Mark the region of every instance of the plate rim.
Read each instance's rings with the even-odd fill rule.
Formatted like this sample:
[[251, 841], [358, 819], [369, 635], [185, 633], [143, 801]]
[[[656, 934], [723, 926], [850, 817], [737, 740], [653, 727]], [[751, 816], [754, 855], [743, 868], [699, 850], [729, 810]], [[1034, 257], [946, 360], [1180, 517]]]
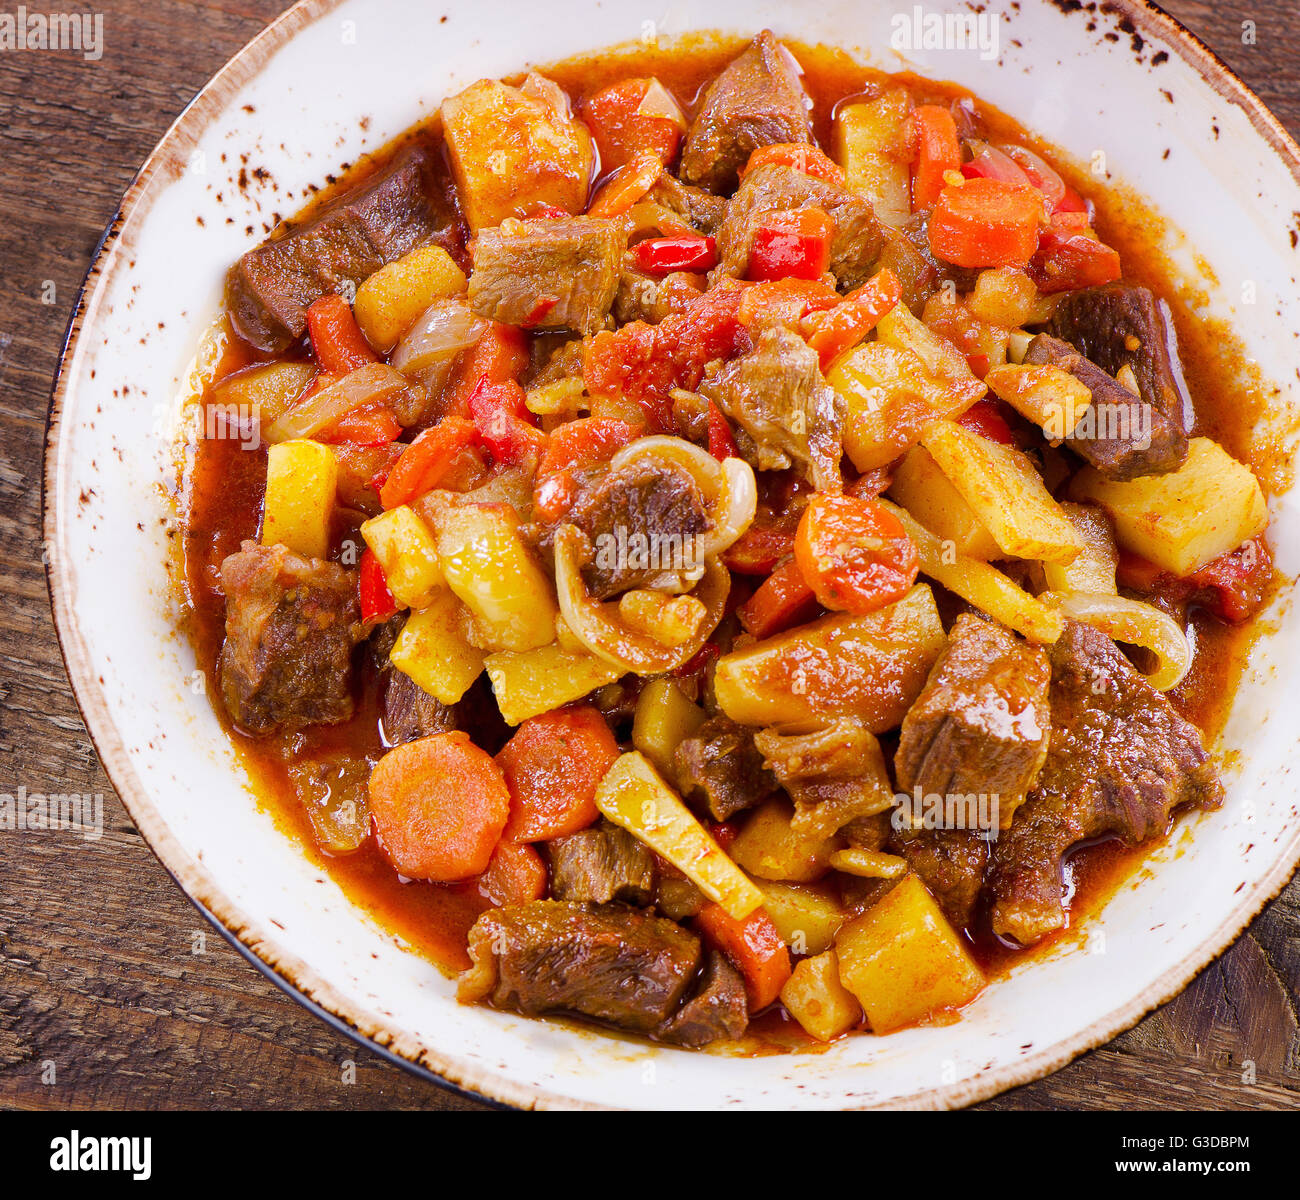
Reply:
[[[278, 946], [273, 937], [223, 893], [202, 863], [184, 854], [151, 799], [115, 726], [76, 620], [69, 563], [57, 550], [60, 512], [54, 506], [64, 408], [73, 376], [68, 369], [102, 299], [110, 267], [121, 248], [122, 227], [166, 171], [183, 160], [186, 142], [197, 138], [233, 94], [258, 72], [265, 62], [303, 28], [331, 12], [344, 0], [299, 0], [241, 48], [211, 77], [168, 127], [133, 178], [100, 239], [72, 306], [51, 388], [42, 456], [42, 535], [46, 546], [57, 548], [44, 564], [56, 638], [77, 708], [108, 779], [147, 846], [189, 900], [239, 953], [296, 1002], [359, 1044], [446, 1091], [502, 1108], [605, 1108], [483, 1069], [462, 1067], [435, 1048], [400, 1030], [388, 1029], [378, 1017], [350, 1003], [305, 962]], [[1284, 889], [1300, 865], [1300, 828], [1266, 873], [1254, 882], [1216, 928], [1190, 954], [1132, 998], [1071, 1035], [1002, 1068], [892, 1099], [882, 1108], [929, 1109], [965, 1107], [1046, 1076], [1126, 1030], [1183, 989], [1236, 941], [1249, 923]], [[1113, 0], [1113, 7], [1140, 30], [1158, 35], [1226, 100], [1240, 108], [1300, 186], [1300, 147], [1258, 96], [1205, 42], [1152, 0]]]

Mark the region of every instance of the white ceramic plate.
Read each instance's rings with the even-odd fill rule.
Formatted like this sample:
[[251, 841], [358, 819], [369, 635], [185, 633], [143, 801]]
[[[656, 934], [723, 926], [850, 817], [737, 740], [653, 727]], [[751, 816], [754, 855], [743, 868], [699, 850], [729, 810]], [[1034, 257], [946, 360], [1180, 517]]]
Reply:
[[[1286, 882], [1300, 857], [1300, 790], [1289, 772], [1295, 737], [1284, 664], [1300, 657], [1300, 622], [1285, 603], [1272, 616], [1277, 630], [1258, 648], [1236, 701], [1223, 745], [1242, 750], [1222, 812], [1185, 819], [1174, 837], [1072, 944], [1012, 972], [948, 1026], [841, 1040], [822, 1053], [741, 1059], [642, 1045], [455, 1003], [451, 984], [353, 906], [261, 810], [204, 695], [187, 685], [195, 664], [177, 621], [167, 573], [174, 405], [200, 333], [218, 310], [225, 267], [304, 201], [308, 185], [383, 144], [469, 82], [643, 36], [644, 5], [592, 1], [558, 6], [511, 0], [310, 0], [293, 9], [227, 65], [169, 131], [128, 193], [86, 283], [52, 402], [46, 470], [46, 531], [54, 612], [69, 672], [102, 760], [137, 825], [176, 880], [281, 979], [376, 1043], [484, 1095], [522, 1105], [801, 1107], [964, 1104], [1043, 1074], [1115, 1034], [1186, 984]], [[958, 81], [1083, 160], [1103, 148], [1113, 174], [1147, 195], [1188, 237], [1178, 256], [1194, 271], [1187, 244], [1201, 254], [1206, 311], [1234, 319], [1264, 374], [1295, 391], [1300, 310], [1294, 213], [1300, 212], [1300, 155], [1267, 111], [1204, 49], [1158, 10], [1121, 1], [1109, 16], [1024, 0], [1000, 27], [1000, 57], [954, 50], [895, 53], [889, 43], [898, 3], [838, 0], [797, 7], [778, 0], [717, 0], [708, 6], [668, 3], [656, 28], [666, 38], [687, 32], [702, 15], [708, 27], [749, 35], [765, 26], [808, 43], [837, 44], [868, 63]], [[1300, 557], [1300, 516], [1288, 498], [1275, 507], [1280, 568], [1293, 577]]]

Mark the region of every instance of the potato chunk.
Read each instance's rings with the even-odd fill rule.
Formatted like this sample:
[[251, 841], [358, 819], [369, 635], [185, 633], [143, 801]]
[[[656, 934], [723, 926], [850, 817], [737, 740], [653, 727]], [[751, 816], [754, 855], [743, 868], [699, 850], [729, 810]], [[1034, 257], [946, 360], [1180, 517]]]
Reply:
[[363, 282], [357, 290], [354, 306], [354, 316], [373, 349], [385, 354], [394, 347], [402, 335], [434, 302], [466, 291], [467, 277], [444, 248], [424, 245], [380, 269]]
[[400, 605], [418, 609], [427, 604], [444, 585], [443, 576], [438, 564], [436, 546], [432, 533], [410, 506], [403, 505], [380, 514], [363, 523], [359, 531], [382, 568], [389, 591]]
[[960, 1008], [974, 998], [986, 983], [982, 973], [926, 888], [914, 874], [903, 879], [863, 915], [841, 928], [834, 939], [841, 981], [862, 1006], [873, 1033], [883, 1034], [921, 1020], [940, 1010]]
[[553, 642], [525, 652], [500, 652], [489, 655], [485, 664], [502, 717], [511, 726], [582, 698], [594, 690], [612, 682], [623, 673], [620, 669], [582, 650]]
[[593, 163], [592, 141], [585, 127], [571, 117], [564, 94], [553, 82], [531, 74], [520, 89], [496, 81], [480, 80], [456, 96], [443, 101], [441, 109], [445, 139], [464, 214], [472, 231], [498, 225], [507, 217], [524, 217], [544, 203], [578, 214], [585, 208]]
[[859, 717], [874, 734], [895, 728], [916, 698], [946, 639], [930, 587], [919, 583], [901, 601], [865, 616], [833, 615], [731, 652], [720, 659], [715, 672], [715, 696], [723, 712], [737, 723], [761, 726], [818, 723], [831, 716]]
[[825, 884], [795, 884], [759, 879], [757, 885], [763, 894], [763, 905], [781, 937], [795, 954], [820, 954], [831, 947], [835, 934], [846, 919], [846, 913], [833, 889]]
[[752, 813], [730, 847], [731, 856], [744, 870], [763, 879], [790, 882], [813, 882], [829, 871], [830, 856], [844, 844], [838, 837], [809, 836], [795, 831], [791, 823], [793, 811], [790, 801], [777, 795], [764, 803]]
[[1177, 471], [1120, 482], [1107, 480], [1090, 467], [1078, 473], [1070, 490], [1075, 499], [1100, 505], [1112, 518], [1120, 545], [1179, 577], [1186, 576], [1259, 534], [1267, 526], [1268, 516], [1264, 497], [1254, 474], [1209, 438], [1191, 438], [1187, 460]]
[[830, 1041], [854, 1028], [862, 1018], [862, 1011], [857, 1000], [841, 983], [835, 951], [830, 950], [799, 962], [780, 993], [780, 998], [788, 1011], [810, 1035], [820, 1041]]
[[392, 665], [411, 678], [425, 691], [444, 704], [456, 704], [484, 670], [484, 653], [470, 645], [466, 637], [466, 615], [461, 605], [449, 591], [441, 588], [420, 611], [411, 613], [390, 654]]
[[833, 154], [844, 171], [850, 186], [867, 196], [879, 220], [895, 228], [902, 226], [911, 215], [910, 194], [910, 161], [915, 155], [907, 130], [912, 104], [907, 89], [895, 88], [868, 102], [848, 104], [837, 108], [832, 135]]
[[331, 521], [337, 489], [338, 465], [332, 450], [325, 445], [306, 438], [279, 443], [269, 448], [261, 541], [263, 545], [283, 544], [295, 553], [311, 558], [325, 558], [329, 550]]

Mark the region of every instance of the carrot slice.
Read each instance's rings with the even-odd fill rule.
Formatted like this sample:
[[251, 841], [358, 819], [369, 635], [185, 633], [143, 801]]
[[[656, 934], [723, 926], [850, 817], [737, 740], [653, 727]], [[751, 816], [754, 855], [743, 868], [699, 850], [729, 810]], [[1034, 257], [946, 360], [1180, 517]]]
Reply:
[[1026, 266], [1038, 247], [1042, 208], [1041, 195], [1034, 189], [987, 178], [974, 178], [944, 189], [935, 204], [929, 226], [930, 247], [936, 257], [962, 267], [977, 268], [1007, 265]]
[[398, 872], [409, 878], [448, 883], [484, 873], [510, 814], [510, 795], [498, 765], [461, 730], [431, 735], [391, 749], [372, 769], [369, 784], [370, 806], [380, 846]]
[[863, 616], [901, 599], [913, 585], [918, 571], [917, 549], [897, 519], [876, 500], [847, 495], [818, 494], [807, 504], [796, 534], [793, 556], [801, 573], [822, 606]]
[[759, 638], [764, 638], [812, 617], [817, 607], [816, 597], [795, 560], [791, 558], [776, 568], [747, 601], [737, 609], [737, 617], [746, 631]]
[[550, 712], [524, 721], [496, 758], [511, 793], [510, 812], [504, 835], [507, 841], [530, 842], [547, 840], [578, 831], [593, 823], [599, 815], [595, 802], [596, 788], [619, 754], [618, 745], [599, 710], [586, 704]]
[[961, 150], [954, 118], [948, 108], [924, 104], [912, 112], [912, 124], [917, 143], [917, 157], [914, 165], [912, 181], [912, 211], [916, 212], [933, 207], [944, 187], [946, 172], [959, 170], [961, 165]]
[[696, 915], [695, 922], [705, 940], [729, 959], [744, 978], [750, 1015], [774, 1003], [792, 971], [788, 949], [768, 914], [760, 907], [741, 920], [733, 919], [721, 905], [710, 902]]
[[416, 437], [401, 453], [380, 490], [381, 503], [387, 509], [405, 504], [436, 487], [450, 469], [459, 453], [473, 441], [477, 433], [474, 425], [459, 417], [449, 416]]
[[493, 906], [502, 907], [543, 899], [547, 893], [548, 877], [547, 866], [533, 846], [503, 841], [496, 846], [486, 871], [478, 879], [478, 890]]
[[320, 297], [307, 310], [308, 331], [315, 359], [322, 371], [345, 374], [379, 360], [361, 330], [346, 299], [340, 295], [334, 294]]

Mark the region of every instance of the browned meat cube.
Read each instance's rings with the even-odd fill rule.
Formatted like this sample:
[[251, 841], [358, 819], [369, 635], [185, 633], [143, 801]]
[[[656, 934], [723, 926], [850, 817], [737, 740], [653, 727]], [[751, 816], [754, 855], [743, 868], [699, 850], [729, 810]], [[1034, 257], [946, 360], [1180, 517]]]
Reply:
[[723, 197], [681, 182], [668, 171], [663, 171], [648, 195], [649, 200], [666, 208], [680, 216], [698, 232], [707, 235], [715, 235], [725, 217], [727, 210], [727, 200]]
[[437, 733], [458, 729], [455, 708], [444, 704], [428, 693], [409, 676], [390, 666], [383, 674], [381, 718], [381, 734], [385, 746], [392, 747]]
[[1181, 365], [1174, 326], [1168, 306], [1147, 288], [1117, 282], [1095, 288], [1065, 292], [1055, 309], [1048, 331], [1073, 345], [1090, 361], [1114, 377], [1126, 365], [1132, 368], [1143, 400], [1165, 416], [1177, 432], [1186, 437], [1194, 425], [1194, 416]]
[[469, 282], [468, 303], [477, 314], [504, 323], [539, 329], [569, 329], [588, 335], [603, 327], [618, 288], [624, 245], [623, 235], [613, 221], [589, 216], [564, 219], [507, 220], [498, 228], [481, 230], [473, 246], [474, 269]]
[[764, 30], [708, 87], [684, 143], [680, 170], [683, 180], [715, 192], [731, 191], [738, 173], [755, 149], [771, 144], [811, 141], [810, 102], [799, 76], [797, 63], [770, 31]]
[[649, 905], [654, 897], [656, 872], [654, 856], [647, 847], [625, 830], [603, 821], [596, 825], [573, 834], [553, 839], [545, 844], [551, 870], [551, 893], [554, 899], [597, 903], [622, 902], [639, 906]]
[[718, 821], [726, 821], [738, 813], [756, 805], [777, 789], [777, 779], [765, 766], [763, 757], [755, 746], [753, 731], [721, 715], [706, 721], [694, 736], [686, 739], [678, 745], [675, 755], [676, 775], [684, 796], [701, 800], [712, 817]]
[[714, 949], [708, 955], [696, 994], [684, 1003], [678, 1011], [654, 1033], [659, 1041], [691, 1048], [697, 1048], [722, 1039], [734, 1040], [744, 1034], [748, 1021], [748, 1005], [743, 978], [725, 957]]
[[459, 978], [458, 997], [463, 1003], [483, 1000], [530, 1015], [558, 1011], [575, 1012], [640, 1033], [651, 1033], [672, 1015], [699, 971], [702, 954], [700, 939], [674, 922], [639, 910], [616, 905], [596, 906], [564, 901], [538, 901], [484, 912], [469, 934], [469, 954], [474, 965]]
[[764, 331], [753, 351], [710, 372], [700, 388], [737, 426], [737, 443], [741, 453], [755, 468], [780, 471], [798, 463], [818, 490], [839, 491], [841, 486], [842, 430], [845, 412], [844, 400], [824, 381], [818, 356], [797, 333], [775, 326]]
[[1068, 447], [1109, 479], [1124, 480], [1178, 470], [1188, 455], [1188, 441], [1180, 426], [1156, 407], [1131, 392], [1064, 340], [1042, 333], [1031, 341], [1024, 362], [1051, 365], [1067, 371], [1089, 389], [1092, 399], [1077, 428], [1067, 439]]
[[697, 485], [685, 471], [652, 463], [638, 463], [605, 474], [581, 494], [565, 519], [584, 532], [592, 545], [593, 555], [583, 570], [584, 581], [591, 595], [604, 600], [630, 588], [650, 586], [663, 575], [692, 569], [696, 564], [696, 540], [709, 526], [704, 499]]
[[992, 849], [988, 881], [994, 900], [992, 922], [995, 933], [1029, 946], [1066, 924], [1061, 860], [1079, 842], [1114, 835], [1131, 845], [1166, 832], [1172, 811], [1186, 805], [1215, 809], [1222, 803], [1222, 786], [1195, 727], [1178, 714], [1163, 694], [1153, 690], [1109, 637], [1087, 626], [1068, 620], [1062, 637], [1050, 648], [1052, 733], [1050, 748], [1033, 793]]
[[1013, 812], [1033, 784], [1047, 752], [1051, 720], [1048, 698], [1050, 670], [1046, 654], [997, 624], [965, 612], [953, 622], [946, 647], [935, 664], [920, 695], [904, 719], [895, 763], [899, 789], [909, 793], [918, 787], [923, 794], [943, 796], [982, 794], [998, 797], [1002, 826], [1009, 824]]
[[885, 241], [884, 231], [869, 202], [860, 193], [779, 164], [767, 164], [747, 173], [729, 204], [716, 238], [721, 272], [738, 277], [746, 275], [756, 231], [765, 213], [775, 210], [789, 211], [817, 207], [825, 211], [834, 223], [829, 268], [845, 291], [863, 284], [873, 273]]
[[455, 214], [437, 181], [432, 156], [417, 148], [400, 155], [391, 166], [331, 203], [304, 226], [280, 232], [241, 258], [227, 275], [225, 305], [237, 334], [261, 350], [280, 354], [306, 330], [306, 308], [321, 296], [340, 291], [345, 283], [359, 284], [380, 268], [428, 241], [455, 245]]
[[245, 540], [240, 551], [225, 558], [221, 571], [226, 600], [226, 636], [219, 663], [223, 698], [233, 721], [245, 732], [256, 734], [346, 720], [353, 714], [352, 651], [360, 632], [356, 576], [335, 563], [301, 557], [278, 545], [269, 547]]

